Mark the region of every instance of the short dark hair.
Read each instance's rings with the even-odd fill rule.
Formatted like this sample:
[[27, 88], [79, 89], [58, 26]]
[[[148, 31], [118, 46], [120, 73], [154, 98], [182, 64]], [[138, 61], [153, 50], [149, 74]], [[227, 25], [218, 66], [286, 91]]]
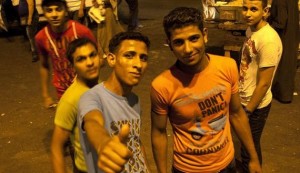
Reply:
[[73, 66], [74, 62], [73, 57], [73, 54], [76, 50], [78, 48], [88, 44], [92, 44], [95, 48], [98, 51], [96, 43], [95, 43], [91, 40], [88, 38], [80, 38], [73, 40], [68, 46], [66, 53], [67, 57], [67, 58]]
[[268, 3], [268, 0], [261, 0], [262, 2], [262, 6], [263, 8], [267, 7]]
[[171, 31], [177, 29], [185, 27], [191, 25], [197, 25], [201, 32], [203, 32], [204, 25], [203, 24], [203, 13], [199, 10], [195, 8], [189, 7], [177, 7], [169, 12], [164, 18], [163, 20], [163, 24], [164, 30], [166, 34], [168, 39], [171, 37]]
[[42, 2], [41, 6], [44, 7], [54, 5], [61, 6], [62, 5], [67, 9], [68, 9], [67, 6], [66, 1], [64, 0], [42, 0]]
[[122, 41], [127, 40], [135, 40], [140, 41], [145, 43], [148, 49], [150, 48], [150, 42], [147, 36], [144, 35], [138, 32], [121, 32], [112, 37], [112, 38], [109, 43], [109, 52], [114, 53], [116, 52]]

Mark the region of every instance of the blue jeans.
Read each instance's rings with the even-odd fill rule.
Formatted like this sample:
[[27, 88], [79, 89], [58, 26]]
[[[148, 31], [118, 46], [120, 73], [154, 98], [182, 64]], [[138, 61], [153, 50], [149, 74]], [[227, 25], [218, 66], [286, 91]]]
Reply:
[[[248, 114], [249, 122], [253, 140], [254, 142], [255, 148], [261, 165], [262, 163], [262, 157], [260, 141], [263, 130], [270, 111], [271, 106], [271, 102], [269, 105], [263, 108], [254, 110], [255, 111], [250, 114]], [[249, 155], [244, 146], [241, 147], [242, 168], [244, 173], [249, 173], [248, 166], [250, 160]]]

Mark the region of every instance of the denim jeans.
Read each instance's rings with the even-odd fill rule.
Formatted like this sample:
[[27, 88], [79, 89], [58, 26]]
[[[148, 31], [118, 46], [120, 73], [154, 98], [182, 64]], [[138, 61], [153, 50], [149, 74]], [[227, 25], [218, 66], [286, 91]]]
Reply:
[[[260, 141], [263, 130], [270, 111], [271, 106], [271, 102], [269, 105], [263, 108], [254, 110], [251, 114], [248, 114], [249, 122], [253, 140], [254, 142], [255, 148], [261, 165], [262, 163], [262, 157]], [[249, 173], [248, 166], [250, 160], [249, 155], [244, 146], [241, 147], [241, 148], [242, 168], [244, 173]]]
[[[236, 166], [235, 159], [233, 159], [227, 167], [215, 173], [236, 173]], [[184, 173], [184, 172], [177, 170], [173, 165], [172, 169], [172, 173]]]

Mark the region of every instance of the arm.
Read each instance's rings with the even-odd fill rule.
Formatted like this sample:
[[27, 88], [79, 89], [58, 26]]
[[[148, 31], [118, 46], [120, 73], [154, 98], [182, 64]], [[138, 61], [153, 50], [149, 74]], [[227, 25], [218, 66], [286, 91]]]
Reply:
[[31, 25], [32, 21], [33, 14], [35, 9], [34, 8], [34, 2], [35, 4], [34, 0], [26, 0], [28, 5], [28, 16], [27, 25]]
[[267, 91], [271, 84], [273, 75], [275, 69], [274, 65], [273, 67], [268, 67], [260, 68], [258, 69], [257, 78], [257, 82], [256, 87], [249, 102], [245, 108], [251, 112], [253, 112], [261, 102], [265, 95]]
[[56, 125], [55, 125], [52, 137], [51, 147], [52, 161], [53, 165], [54, 173], [64, 173], [68, 172], [66, 170], [64, 156], [64, 146], [71, 134], [71, 132]]
[[92, 110], [85, 115], [83, 121], [83, 127], [87, 134], [88, 139], [92, 146], [96, 149], [98, 156], [98, 167], [105, 172], [118, 172], [122, 171], [124, 165], [128, 161], [132, 154], [128, 149], [124, 141], [128, 138], [129, 132], [129, 127], [125, 125], [120, 131], [119, 136], [115, 136], [111, 137], [108, 133], [104, 126], [104, 120], [101, 112], [97, 110]]
[[40, 73], [41, 79], [42, 97], [43, 95], [44, 105], [47, 109], [48, 108], [52, 105], [54, 104], [54, 103], [53, 99], [49, 96], [48, 86], [49, 74], [49, 66], [48, 57], [44, 56], [40, 54], [39, 55], [39, 59], [41, 59]]
[[80, 18], [84, 17], [84, 12], [85, 4], [85, 0], [81, 0], [80, 9], [79, 7], [78, 14], [79, 19]]
[[152, 110], [151, 115], [151, 132], [152, 148], [153, 154], [157, 168], [158, 172], [161, 173], [167, 173], [167, 134], [166, 130], [167, 122], [167, 115], [159, 115], [155, 113]]
[[250, 173], [260, 173], [262, 172], [260, 164], [255, 148], [252, 137], [248, 120], [246, 115], [240, 103], [240, 101], [238, 93], [232, 95], [230, 102], [230, 122], [237, 136], [241, 142], [245, 147], [250, 156], [249, 169]]

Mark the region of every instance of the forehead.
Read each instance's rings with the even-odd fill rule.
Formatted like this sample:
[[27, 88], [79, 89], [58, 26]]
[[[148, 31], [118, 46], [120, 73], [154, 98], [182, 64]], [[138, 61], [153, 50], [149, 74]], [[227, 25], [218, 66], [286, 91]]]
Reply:
[[44, 6], [43, 9], [50, 9], [54, 10], [60, 8], [60, 9], [64, 9], [64, 6], [63, 5], [55, 4], [50, 4], [52, 5]]
[[201, 31], [197, 25], [190, 25], [180, 28], [176, 28], [178, 29], [171, 30], [171, 40], [180, 39], [184, 39], [194, 35], [203, 35]]
[[263, 4], [262, 0], [243, 0], [243, 5], [247, 5], [258, 6], [262, 6], [262, 2]]
[[147, 53], [148, 49], [146, 45], [143, 41], [137, 40], [124, 40], [120, 43], [119, 47], [118, 52], [135, 51], [140, 51], [144, 53]]
[[89, 43], [86, 44], [76, 48], [73, 54], [73, 56], [82, 56], [90, 54], [91, 52], [96, 51], [96, 49], [93, 44]]

